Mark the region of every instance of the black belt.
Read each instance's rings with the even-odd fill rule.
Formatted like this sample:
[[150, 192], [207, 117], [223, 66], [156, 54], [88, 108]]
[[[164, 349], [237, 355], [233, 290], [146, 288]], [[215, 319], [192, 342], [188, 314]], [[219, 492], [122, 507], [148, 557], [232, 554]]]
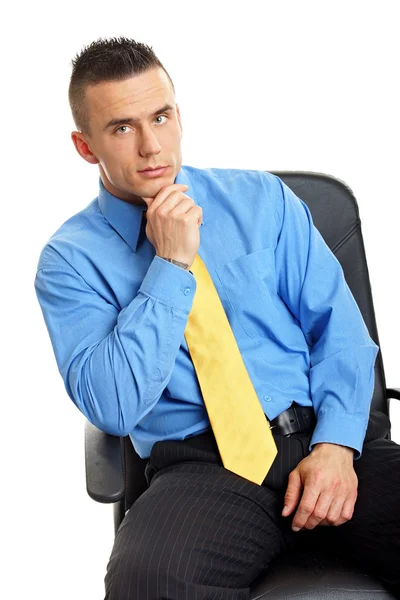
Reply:
[[313, 430], [316, 424], [316, 419], [314, 409], [313, 407], [305, 407], [298, 405], [292, 405], [292, 406], [280, 414], [274, 419], [269, 422], [273, 433], [278, 433], [282, 435], [288, 435], [299, 432], [309, 433]]
[[[269, 422], [273, 433], [278, 433], [282, 435], [289, 435], [293, 433], [302, 432], [307, 433], [313, 430], [316, 424], [316, 419], [313, 407], [303, 407], [297, 404], [293, 404], [292, 406], [283, 412], [274, 419]], [[196, 433], [191, 434], [183, 438], [185, 441], [194, 438], [213, 435], [211, 428], [207, 428], [205, 432], [200, 434]]]

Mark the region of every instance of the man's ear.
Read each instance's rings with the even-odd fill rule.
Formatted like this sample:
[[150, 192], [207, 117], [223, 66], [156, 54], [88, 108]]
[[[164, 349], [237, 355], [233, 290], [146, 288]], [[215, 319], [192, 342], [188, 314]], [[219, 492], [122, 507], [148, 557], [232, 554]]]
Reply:
[[71, 134], [71, 138], [73, 142], [78, 153], [83, 159], [91, 164], [98, 164], [99, 161], [92, 152], [89, 145], [89, 142], [86, 140], [85, 135], [77, 131], [73, 131]]

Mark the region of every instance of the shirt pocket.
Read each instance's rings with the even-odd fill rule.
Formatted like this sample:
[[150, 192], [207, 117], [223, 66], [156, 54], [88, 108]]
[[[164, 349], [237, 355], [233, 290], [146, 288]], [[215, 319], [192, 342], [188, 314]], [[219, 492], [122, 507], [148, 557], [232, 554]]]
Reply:
[[275, 257], [275, 247], [268, 247], [237, 258], [230, 262], [216, 268], [217, 274], [225, 291], [230, 304], [243, 330], [249, 337], [254, 338], [266, 335], [268, 329], [266, 324], [269, 320], [279, 318], [279, 313], [274, 303], [273, 297], [276, 292]]

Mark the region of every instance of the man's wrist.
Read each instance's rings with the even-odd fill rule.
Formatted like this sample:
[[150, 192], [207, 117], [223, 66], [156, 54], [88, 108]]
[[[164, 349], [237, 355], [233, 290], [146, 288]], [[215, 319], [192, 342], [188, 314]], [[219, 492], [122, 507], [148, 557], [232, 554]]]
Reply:
[[189, 270], [189, 264], [183, 262], [177, 261], [171, 258], [163, 257], [159, 257], [186, 270]]
[[354, 449], [351, 447], [339, 444], [328, 442], [319, 442], [321, 443], [317, 443], [313, 446], [312, 451], [323, 451], [327, 449], [331, 451], [333, 449], [340, 449], [345, 451], [352, 457], [354, 457]]

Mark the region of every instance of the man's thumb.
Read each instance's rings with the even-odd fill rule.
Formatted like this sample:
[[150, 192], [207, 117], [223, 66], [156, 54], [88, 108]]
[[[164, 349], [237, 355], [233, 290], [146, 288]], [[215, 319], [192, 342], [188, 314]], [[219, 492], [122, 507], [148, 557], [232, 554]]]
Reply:
[[154, 199], [155, 198], [147, 197], [142, 197], [142, 198], [145, 202], [148, 207], [149, 207], [149, 206], [152, 202]]

